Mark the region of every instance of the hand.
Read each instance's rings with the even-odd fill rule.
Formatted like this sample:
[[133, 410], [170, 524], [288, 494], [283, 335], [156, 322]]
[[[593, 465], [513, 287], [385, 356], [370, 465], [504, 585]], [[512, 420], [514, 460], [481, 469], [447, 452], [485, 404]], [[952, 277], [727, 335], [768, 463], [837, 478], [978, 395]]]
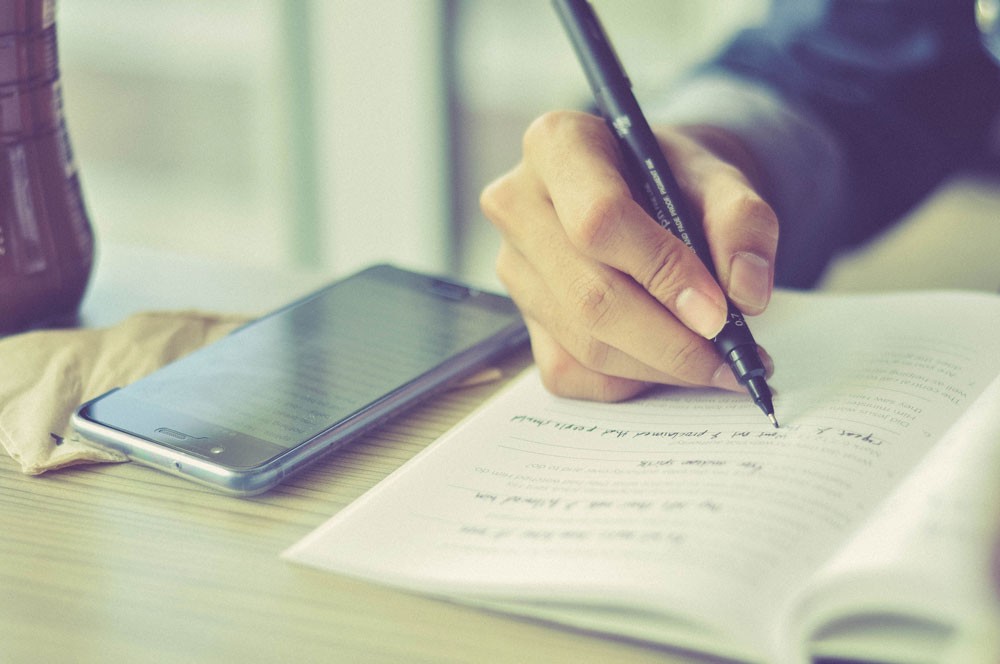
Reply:
[[744, 314], [761, 313], [771, 295], [778, 226], [776, 216], [751, 184], [751, 160], [734, 136], [709, 127], [655, 128], [658, 139], [693, 212], [701, 218], [720, 281], [716, 283], [699, 259], [683, 243], [649, 217], [633, 199], [621, 173], [621, 162], [615, 141], [601, 118], [577, 112], [552, 112], [534, 121], [525, 134], [521, 163], [486, 188], [480, 198], [483, 211], [503, 236], [496, 271], [526, 320], [535, 359], [547, 389], [562, 396], [608, 401], [630, 398], [652, 384], [717, 387], [743, 391], [710, 342], [726, 321], [726, 303], [719, 282]]

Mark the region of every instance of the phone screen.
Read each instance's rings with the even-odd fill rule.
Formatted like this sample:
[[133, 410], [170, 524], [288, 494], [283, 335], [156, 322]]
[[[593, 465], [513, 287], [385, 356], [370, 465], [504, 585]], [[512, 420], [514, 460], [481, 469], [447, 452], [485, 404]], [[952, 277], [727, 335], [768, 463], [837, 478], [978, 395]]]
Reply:
[[79, 412], [80, 418], [231, 468], [251, 468], [264, 463], [387, 400], [403, 392], [451, 360], [455, 372], [473, 365], [480, 353], [495, 352], [523, 337], [519, 315], [508, 298], [386, 266], [371, 268], [233, 332], [230, 336], [179, 360], [130, 385], [87, 404]]

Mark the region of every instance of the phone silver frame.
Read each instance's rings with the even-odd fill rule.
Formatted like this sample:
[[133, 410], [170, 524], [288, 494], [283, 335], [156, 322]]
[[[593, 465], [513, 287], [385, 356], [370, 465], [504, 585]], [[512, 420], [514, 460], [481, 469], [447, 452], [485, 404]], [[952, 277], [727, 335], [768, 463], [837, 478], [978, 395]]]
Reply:
[[73, 414], [71, 420], [75, 429], [91, 443], [122, 453], [134, 461], [234, 496], [253, 496], [268, 490], [322, 456], [337, 450], [367, 431], [465, 378], [494, 358], [522, 347], [528, 342], [528, 333], [522, 321], [518, 320], [477, 344], [444, 360], [437, 366], [330, 426], [318, 434], [299, 443], [261, 465], [243, 469], [235, 469], [150, 439], [114, 428], [88, 418], [85, 413], [89, 406], [117, 390], [112, 390], [81, 405]]

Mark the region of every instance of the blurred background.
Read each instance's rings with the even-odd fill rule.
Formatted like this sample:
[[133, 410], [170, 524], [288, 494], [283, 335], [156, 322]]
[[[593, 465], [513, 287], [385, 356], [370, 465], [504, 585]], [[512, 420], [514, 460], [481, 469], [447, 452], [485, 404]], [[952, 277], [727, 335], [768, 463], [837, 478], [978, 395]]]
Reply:
[[[591, 98], [582, 73], [548, 0], [58, 0], [57, 13], [61, 68], [68, 121], [91, 218], [100, 243], [111, 242], [269, 268], [317, 270], [340, 275], [377, 260], [461, 276], [480, 285], [494, 286], [493, 261], [497, 239], [477, 207], [479, 190], [518, 161], [522, 133], [532, 119], [548, 109], [585, 106]], [[655, 90], [716, 49], [734, 30], [763, 16], [766, 0], [595, 0], [595, 4], [640, 95]]]

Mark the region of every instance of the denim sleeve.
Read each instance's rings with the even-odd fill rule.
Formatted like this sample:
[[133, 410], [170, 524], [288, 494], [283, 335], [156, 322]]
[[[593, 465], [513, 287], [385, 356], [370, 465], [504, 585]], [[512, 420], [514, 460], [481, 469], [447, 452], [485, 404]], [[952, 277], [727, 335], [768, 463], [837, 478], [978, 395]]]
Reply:
[[778, 214], [781, 229], [775, 266], [775, 283], [782, 287], [807, 288], [814, 285], [835, 250], [831, 242], [815, 241], [835, 226], [844, 213], [847, 170], [843, 147], [834, 133], [806, 109], [794, 107], [769, 89], [732, 75], [715, 73], [692, 77], [663, 97], [645, 104], [651, 123], [706, 124], [723, 128], [739, 137], [757, 160], [764, 190], [760, 192]]
[[667, 103], [653, 105], [652, 119], [674, 122], [710, 122], [740, 134], [763, 165], [770, 201], [782, 221], [776, 279], [783, 286], [810, 287], [816, 283], [830, 258], [838, 252], [871, 238], [914, 206], [949, 175], [984, 163], [1000, 107], [1000, 71], [983, 46], [975, 24], [973, 0], [778, 0], [764, 25], [740, 33], [715, 59], [678, 88]]

